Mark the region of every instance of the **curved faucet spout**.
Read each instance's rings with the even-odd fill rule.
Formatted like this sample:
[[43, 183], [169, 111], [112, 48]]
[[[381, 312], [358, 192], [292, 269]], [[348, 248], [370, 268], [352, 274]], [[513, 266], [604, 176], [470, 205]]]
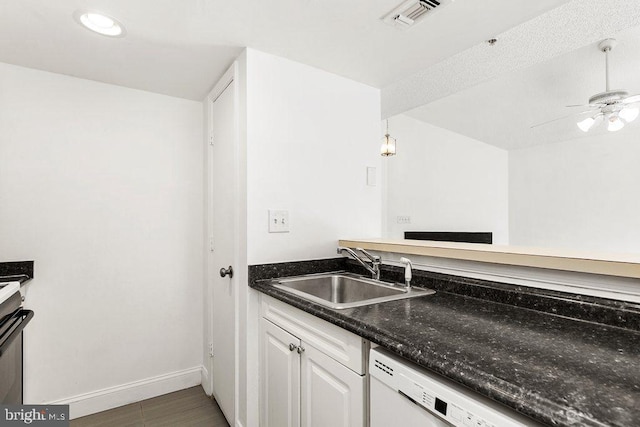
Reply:
[[360, 248], [355, 249], [359, 251], [369, 259], [372, 265], [368, 265], [367, 261], [362, 259], [355, 251], [350, 248], [344, 247], [337, 247], [337, 253], [340, 254], [346, 252], [356, 261], [367, 270], [371, 274], [373, 279], [380, 280], [380, 266], [381, 264], [380, 257], [372, 255]]

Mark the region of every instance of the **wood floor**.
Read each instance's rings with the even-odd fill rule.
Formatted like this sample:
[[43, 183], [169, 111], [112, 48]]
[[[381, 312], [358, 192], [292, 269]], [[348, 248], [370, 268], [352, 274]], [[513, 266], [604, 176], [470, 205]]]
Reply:
[[150, 399], [70, 421], [70, 427], [172, 427], [176, 426], [193, 427], [205, 426], [210, 427], [228, 427], [228, 424], [216, 402], [206, 396], [201, 386], [191, 388]]

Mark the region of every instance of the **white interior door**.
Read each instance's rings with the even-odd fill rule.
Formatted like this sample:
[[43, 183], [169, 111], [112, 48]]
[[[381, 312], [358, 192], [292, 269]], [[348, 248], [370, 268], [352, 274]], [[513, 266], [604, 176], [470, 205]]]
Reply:
[[234, 134], [234, 85], [230, 84], [210, 106], [210, 129], [209, 164], [211, 181], [209, 187], [209, 219], [210, 231], [209, 282], [212, 298], [212, 346], [211, 369], [213, 394], [230, 425], [235, 425], [235, 398], [236, 356], [235, 333], [237, 279], [231, 273], [222, 278], [220, 270], [234, 267], [236, 257], [237, 215], [237, 164]]

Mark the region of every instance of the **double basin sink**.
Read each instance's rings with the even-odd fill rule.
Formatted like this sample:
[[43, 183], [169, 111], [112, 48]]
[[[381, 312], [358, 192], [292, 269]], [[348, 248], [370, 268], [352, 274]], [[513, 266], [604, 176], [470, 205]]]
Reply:
[[272, 280], [272, 285], [277, 288], [313, 302], [335, 309], [344, 309], [391, 301], [424, 296], [434, 294], [433, 290], [421, 288], [408, 288], [399, 284], [393, 284], [363, 277], [350, 273], [337, 272], [339, 273], [326, 273], [276, 279]]

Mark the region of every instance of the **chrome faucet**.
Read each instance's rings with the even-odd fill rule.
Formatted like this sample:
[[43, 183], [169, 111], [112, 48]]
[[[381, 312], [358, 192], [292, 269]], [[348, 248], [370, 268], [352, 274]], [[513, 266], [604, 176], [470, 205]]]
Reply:
[[371, 265], [367, 264], [367, 260], [363, 260], [355, 251], [349, 248], [345, 247], [337, 247], [337, 254], [341, 254], [346, 251], [350, 256], [371, 273], [373, 279], [380, 280], [380, 269], [381, 261], [380, 257], [371, 254], [361, 248], [356, 248], [356, 250], [362, 253], [371, 263]]

